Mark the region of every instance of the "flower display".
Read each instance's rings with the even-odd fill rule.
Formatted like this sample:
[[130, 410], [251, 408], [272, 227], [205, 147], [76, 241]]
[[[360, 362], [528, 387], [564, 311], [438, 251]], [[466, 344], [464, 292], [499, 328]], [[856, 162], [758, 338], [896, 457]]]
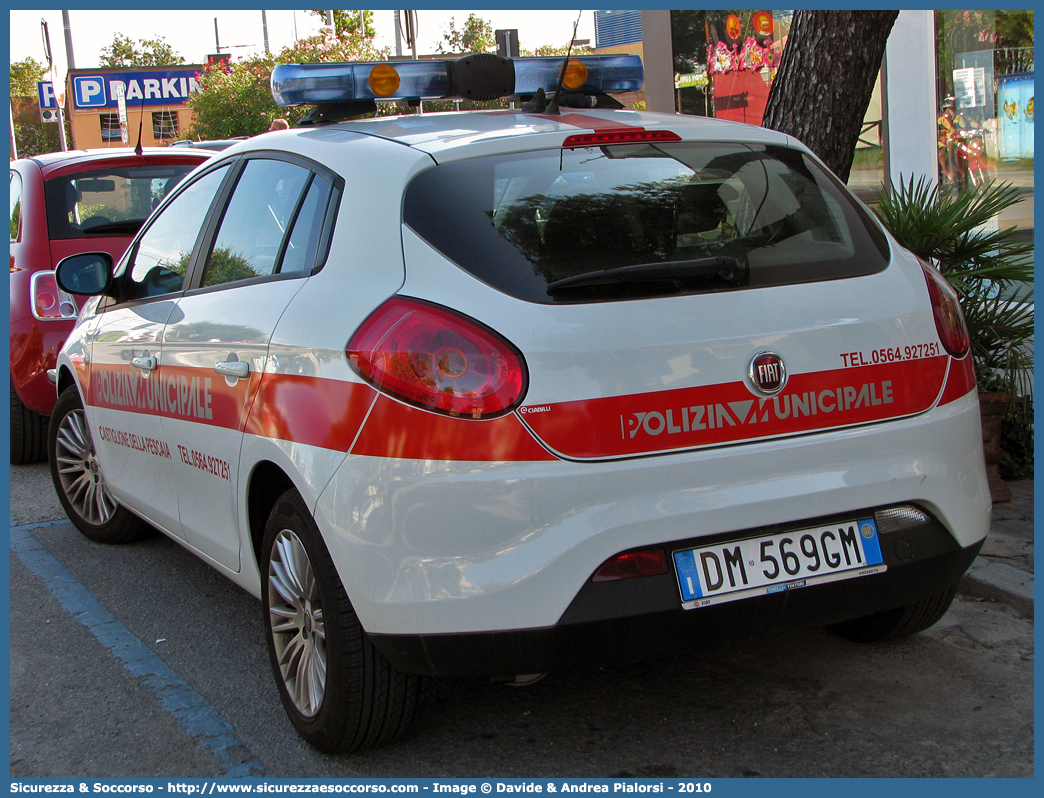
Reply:
[[757, 43], [753, 37], [748, 37], [744, 43], [740, 56], [740, 62], [743, 69], [758, 69], [764, 65], [764, 48]]
[[735, 47], [731, 48], [722, 41], [708, 47], [707, 53], [708, 69], [711, 74], [721, 74], [741, 70], [748, 70], [755, 71], [767, 67], [773, 68], [778, 64], [779, 58], [778, 52], [772, 49], [771, 43], [767, 46], [762, 46], [752, 37], [748, 37], [743, 44], [742, 49]]
[[718, 42], [717, 45], [708, 48], [708, 57], [709, 71], [713, 74], [719, 74], [734, 71], [737, 67], [738, 60], [736, 54], [731, 50], [722, 42]]

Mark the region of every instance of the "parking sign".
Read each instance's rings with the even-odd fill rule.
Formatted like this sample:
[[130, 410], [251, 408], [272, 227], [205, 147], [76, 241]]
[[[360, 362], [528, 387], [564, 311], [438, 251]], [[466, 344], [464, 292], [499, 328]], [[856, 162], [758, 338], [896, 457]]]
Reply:
[[72, 79], [76, 108], [90, 108], [103, 107], [107, 104], [103, 78], [99, 76], [77, 76]]
[[52, 81], [40, 81], [37, 83], [38, 91], [38, 100], [40, 109], [45, 110], [56, 109], [57, 103], [54, 93]]

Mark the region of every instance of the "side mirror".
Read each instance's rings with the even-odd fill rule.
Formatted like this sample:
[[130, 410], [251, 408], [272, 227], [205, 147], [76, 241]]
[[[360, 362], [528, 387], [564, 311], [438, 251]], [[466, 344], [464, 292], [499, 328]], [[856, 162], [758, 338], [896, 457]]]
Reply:
[[62, 289], [70, 293], [86, 296], [93, 296], [104, 294], [112, 283], [113, 269], [113, 261], [109, 254], [101, 252], [94, 252], [70, 256], [60, 261], [55, 272], [57, 283]]

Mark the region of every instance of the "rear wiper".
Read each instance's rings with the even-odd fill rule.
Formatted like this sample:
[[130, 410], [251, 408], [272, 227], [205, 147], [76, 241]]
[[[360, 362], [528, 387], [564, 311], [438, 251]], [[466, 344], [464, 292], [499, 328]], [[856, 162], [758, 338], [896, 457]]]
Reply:
[[551, 292], [567, 288], [628, 283], [654, 282], [664, 280], [673, 280], [700, 277], [716, 277], [725, 281], [732, 281], [737, 277], [737, 259], [729, 256], [716, 256], [691, 260], [645, 263], [577, 275], [553, 281], [547, 285], [547, 290]]
[[144, 223], [145, 219], [132, 219], [105, 223], [90, 227], [81, 229], [81, 233], [88, 236], [109, 235], [131, 235], [137, 232]]

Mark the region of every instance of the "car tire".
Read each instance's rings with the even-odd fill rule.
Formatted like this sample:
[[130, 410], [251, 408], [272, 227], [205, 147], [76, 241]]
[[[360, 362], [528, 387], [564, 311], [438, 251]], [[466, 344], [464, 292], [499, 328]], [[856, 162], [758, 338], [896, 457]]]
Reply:
[[82, 534], [94, 541], [109, 544], [122, 544], [129, 543], [152, 534], [155, 530], [116, 501], [107, 488], [97, 460], [81, 399], [76, 386], [70, 386], [60, 396], [52, 413], [48, 436], [48, 450], [53, 484], [67, 516]]
[[47, 450], [48, 417], [35, 413], [26, 406], [19, 397], [12, 380], [10, 387], [11, 404], [10, 409], [10, 430], [11, 464], [28, 464], [45, 461], [48, 457]]
[[840, 636], [856, 642], [869, 643], [893, 640], [920, 632], [933, 626], [944, 616], [957, 592], [958, 582], [941, 592], [909, 605], [832, 625], [829, 629]]
[[312, 746], [326, 753], [342, 753], [387, 744], [402, 736], [411, 722], [419, 693], [419, 677], [399, 672], [376, 650], [360, 623], [316, 525], [298, 492], [290, 489], [279, 498], [267, 521], [261, 552], [261, 586], [265, 632], [271, 666], [285, 710], [298, 733]]

